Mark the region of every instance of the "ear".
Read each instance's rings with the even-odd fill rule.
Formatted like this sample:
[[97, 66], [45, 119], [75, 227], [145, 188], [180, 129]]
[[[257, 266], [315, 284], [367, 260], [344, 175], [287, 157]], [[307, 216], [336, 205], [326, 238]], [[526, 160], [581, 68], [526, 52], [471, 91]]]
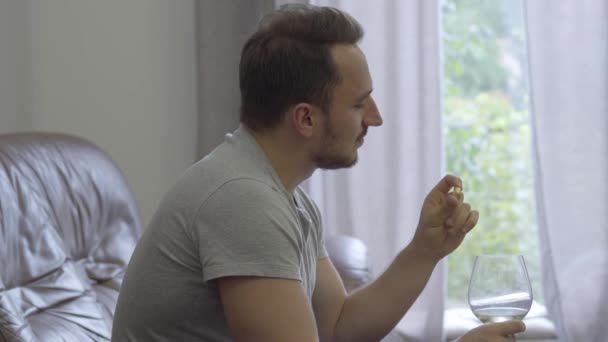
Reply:
[[313, 129], [315, 122], [317, 112], [316, 107], [308, 103], [298, 103], [292, 107], [289, 114], [291, 118], [292, 124], [294, 128], [298, 133], [304, 137], [309, 138], [313, 135]]

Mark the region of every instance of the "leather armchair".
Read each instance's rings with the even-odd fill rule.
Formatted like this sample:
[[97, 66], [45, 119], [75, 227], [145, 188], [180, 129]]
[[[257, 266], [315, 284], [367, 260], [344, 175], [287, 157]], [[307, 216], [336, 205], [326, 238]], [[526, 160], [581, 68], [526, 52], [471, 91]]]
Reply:
[[[124, 271], [142, 230], [135, 200], [121, 172], [107, 154], [89, 142], [70, 135], [51, 133], [18, 133], [0, 135], [0, 341], [106, 341], [110, 339], [115, 306]], [[371, 280], [366, 246], [353, 236], [329, 236], [326, 242], [328, 251], [349, 292]]]
[[124, 270], [142, 230], [136, 204], [122, 174], [106, 153], [85, 140], [68, 135], [48, 133], [19, 133], [0, 136], [0, 341], [102, 341], [110, 339], [113, 313]]
[[342, 235], [329, 236], [326, 240], [326, 246], [329, 256], [341, 277], [346, 289], [349, 293], [372, 280], [371, 269], [367, 253], [367, 248], [363, 242], [355, 237]]

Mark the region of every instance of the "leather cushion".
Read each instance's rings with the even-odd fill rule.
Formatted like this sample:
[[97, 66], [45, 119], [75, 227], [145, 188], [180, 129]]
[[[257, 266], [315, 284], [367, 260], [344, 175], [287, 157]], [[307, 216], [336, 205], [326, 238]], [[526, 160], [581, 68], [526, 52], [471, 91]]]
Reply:
[[141, 232], [141, 226], [135, 202], [122, 174], [106, 153], [84, 140], [68, 135], [48, 133], [19, 133], [0, 136], [0, 261], [0, 335], [9, 340], [34, 340], [34, 335], [45, 341], [61, 340], [88, 341], [109, 340], [115, 302], [124, 270]]
[[338, 271], [344, 283], [347, 292], [350, 292], [364, 284], [368, 283], [372, 278], [372, 274], [367, 252], [367, 248], [363, 242], [355, 237], [343, 235], [334, 235], [327, 238], [326, 243], [326, 247], [331, 260]]

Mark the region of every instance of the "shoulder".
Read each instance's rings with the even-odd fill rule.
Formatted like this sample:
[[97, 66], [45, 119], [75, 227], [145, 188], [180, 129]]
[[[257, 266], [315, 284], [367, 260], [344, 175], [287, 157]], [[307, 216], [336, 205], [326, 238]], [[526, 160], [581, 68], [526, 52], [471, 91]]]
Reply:
[[281, 230], [292, 229], [297, 226], [296, 215], [288, 197], [283, 192], [273, 185], [257, 179], [247, 178], [230, 179], [217, 187], [201, 204], [194, 217], [194, 225], [199, 229], [220, 229], [224, 231], [236, 230], [241, 231], [252, 231], [256, 229], [268, 230], [271, 226]]
[[218, 185], [209, 195], [202, 204], [204, 207], [215, 204], [232, 204], [228, 207], [235, 208], [244, 206], [268, 209], [277, 206], [284, 206], [289, 204], [286, 199], [281, 190], [273, 184], [260, 179], [247, 177], [240, 177], [238, 178], [226, 179], [223, 183]]
[[233, 207], [239, 205], [247, 205], [248, 201], [261, 201], [269, 205], [278, 201], [277, 196], [280, 192], [262, 167], [253, 157], [241, 154], [230, 154], [220, 148], [191, 166], [179, 177], [164, 197], [159, 208], [169, 213], [176, 212], [182, 213], [191, 219], [203, 208], [218, 202], [225, 203], [231, 203]]

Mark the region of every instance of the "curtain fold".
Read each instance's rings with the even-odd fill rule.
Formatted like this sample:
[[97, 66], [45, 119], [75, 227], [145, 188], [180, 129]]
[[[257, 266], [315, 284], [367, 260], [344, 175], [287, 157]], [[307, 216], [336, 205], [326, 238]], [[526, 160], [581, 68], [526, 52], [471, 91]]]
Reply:
[[[364, 145], [359, 151], [359, 163], [351, 169], [332, 171], [317, 171], [306, 184], [307, 189], [319, 206], [322, 213], [327, 234], [346, 234], [358, 237], [367, 244], [375, 275], [381, 273], [412, 237], [416, 228], [422, 202], [425, 196], [443, 175], [443, 152], [440, 94], [440, 13], [438, 1], [421, 0], [368, 2], [352, 0], [317, 0], [310, 3], [337, 7], [349, 13], [361, 23], [366, 33], [360, 46], [367, 57], [375, 89], [373, 95], [384, 118], [384, 125], [378, 128], [370, 128]], [[423, 293], [398, 327], [407, 341], [443, 341], [443, 325], [445, 268], [442, 262], [436, 269]]]
[[253, 33], [258, 22], [264, 14], [273, 9], [275, 4], [273, 0], [224, 0], [220, 1], [196, 1], [197, 27], [198, 80], [199, 97], [198, 106], [199, 119], [198, 124], [198, 158], [201, 158], [223, 141], [225, 134], [237, 128], [239, 122], [240, 96], [238, 78], [238, 67], [242, 47], [249, 35]]
[[526, 1], [525, 6], [528, 34], [532, 107], [532, 123], [535, 146], [535, 168], [539, 226], [545, 297], [547, 307], [558, 328], [561, 341], [574, 341], [605, 342], [608, 335], [608, 325], [604, 324], [608, 313], [608, 2], [601, 0], [534, 1]]

